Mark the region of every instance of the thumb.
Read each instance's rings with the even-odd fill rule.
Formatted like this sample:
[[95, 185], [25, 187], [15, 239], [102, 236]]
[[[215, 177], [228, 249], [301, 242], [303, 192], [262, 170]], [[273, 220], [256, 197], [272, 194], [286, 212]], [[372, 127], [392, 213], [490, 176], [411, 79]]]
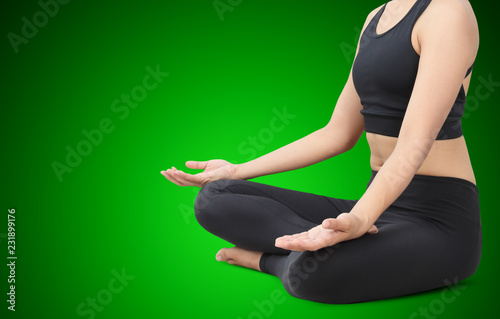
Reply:
[[189, 168], [194, 169], [205, 169], [207, 165], [208, 161], [188, 161], [184, 164]]
[[322, 227], [326, 229], [330, 229], [344, 231], [348, 230], [349, 226], [347, 223], [341, 220], [334, 218], [327, 218], [329, 219], [325, 219], [322, 224]]
[[375, 225], [372, 225], [367, 231], [368, 234], [377, 234], [379, 230], [378, 229]]

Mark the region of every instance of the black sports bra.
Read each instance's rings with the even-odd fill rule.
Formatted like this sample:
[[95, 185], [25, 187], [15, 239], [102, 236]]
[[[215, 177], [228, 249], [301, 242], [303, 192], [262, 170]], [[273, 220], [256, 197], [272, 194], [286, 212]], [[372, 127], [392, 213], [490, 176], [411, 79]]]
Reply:
[[[353, 65], [352, 75], [355, 88], [360, 98], [363, 108], [360, 113], [364, 116], [365, 131], [388, 136], [397, 137], [411, 96], [417, 73], [420, 56], [415, 51], [412, 45], [411, 38], [412, 29], [418, 18], [428, 6], [431, 0], [417, 0], [407, 14], [392, 28], [381, 34], [376, 33], [377, 24], [387, 4], [385, 4], [368, 24], [360, 39], [360, 47]], [[454, 104], [441, 129], [437, 136], [437, 140], [453, 139], [462, 136], [461, 118], [464, 112], [466, 96], [463, 84]], [[471, 66], [464, 77], [469, 75], [472, 70]]]

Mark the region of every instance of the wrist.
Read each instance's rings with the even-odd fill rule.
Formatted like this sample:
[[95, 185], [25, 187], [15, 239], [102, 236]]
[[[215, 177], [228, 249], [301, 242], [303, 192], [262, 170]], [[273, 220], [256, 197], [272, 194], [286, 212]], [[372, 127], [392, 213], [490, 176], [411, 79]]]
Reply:
[[231, 177], [231, 179], [243, 179], [241, 173], [241, 164], [232, 164], [230, 168], [229, 169]]
[[359, 212], [351, 211], [350, 214], [351, 214], [357, 217], [357, 218], [360, 222], [360, 232], [361, 230], [364, 234], [374, 223], [368, 215]]

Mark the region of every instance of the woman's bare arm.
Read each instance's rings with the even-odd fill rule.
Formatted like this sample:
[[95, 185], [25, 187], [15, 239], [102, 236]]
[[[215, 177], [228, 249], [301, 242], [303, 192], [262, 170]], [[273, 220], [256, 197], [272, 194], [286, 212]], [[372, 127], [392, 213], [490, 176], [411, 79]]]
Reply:
[[361, 109], [359, 99], [353, 87], [351, 76], [349, 78], [337, 102], [332, 116], [329, 123], [325, 126], [304, 137], [271, 152], [248, 162], [241, 164], [237, 164], [235, 168], [236, 173], [235, 177], [239, 179], [247, 179], [302, 168], [322, 161], [348, 151], [356, 144], [364, 129], [363, 118], [359, 112]]
[[170, 181], [180, 186], [202, 186], [213, 180], [222, 179], [248, 179], [297, 169], [311, 165], [348, 151], [356, 144], [364, 129], [363, 117], [360, 113], [361, 107], [358, 95], [354, 88], [350, 74], [348, 80], [338, 100], [332, 116], [328, 124], [304, 137], [269, 153], [248, 162], [240, 164], [232, 164], [224, 160], [198, 161], [187, 161], [186, 166], [193, 169], [203, 169], [203, 172], [193, 175], [174, 168], [160, 172]]

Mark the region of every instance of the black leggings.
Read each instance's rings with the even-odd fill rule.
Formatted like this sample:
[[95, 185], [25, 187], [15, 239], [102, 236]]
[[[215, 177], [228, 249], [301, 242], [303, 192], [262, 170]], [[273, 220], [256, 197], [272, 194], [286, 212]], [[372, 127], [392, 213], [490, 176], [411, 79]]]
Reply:
[[[335, 217], [344, 212], [349, 212], [356, 202], [287, 189], [245, 180], [221, 180], [209, 182], [201, 188], [195, 202], [195, 212], [198, 222], [209, 232], [237, 246], [250, 250], [264, 252], [260, 262], [261, 271], [279, 277], [287, 291], [295, 297], [318, 302], [338, 304], [370, 301], [400, 296], [446, 286], [471, 276], [476, 270], [480, 261], [482, 240], [477, 187], [472, 183], [459, 178], [416, 175], [403, 193], [378, 219], [375, 224], [379, 229], [379, 234], [369, 234], [316, 251], [292, 252], [274, 246], [275, 239], [283, 235], [299, 233], [318, 225], [326, 218]], [[373, 170], [368, 186], [376, 174]]]

